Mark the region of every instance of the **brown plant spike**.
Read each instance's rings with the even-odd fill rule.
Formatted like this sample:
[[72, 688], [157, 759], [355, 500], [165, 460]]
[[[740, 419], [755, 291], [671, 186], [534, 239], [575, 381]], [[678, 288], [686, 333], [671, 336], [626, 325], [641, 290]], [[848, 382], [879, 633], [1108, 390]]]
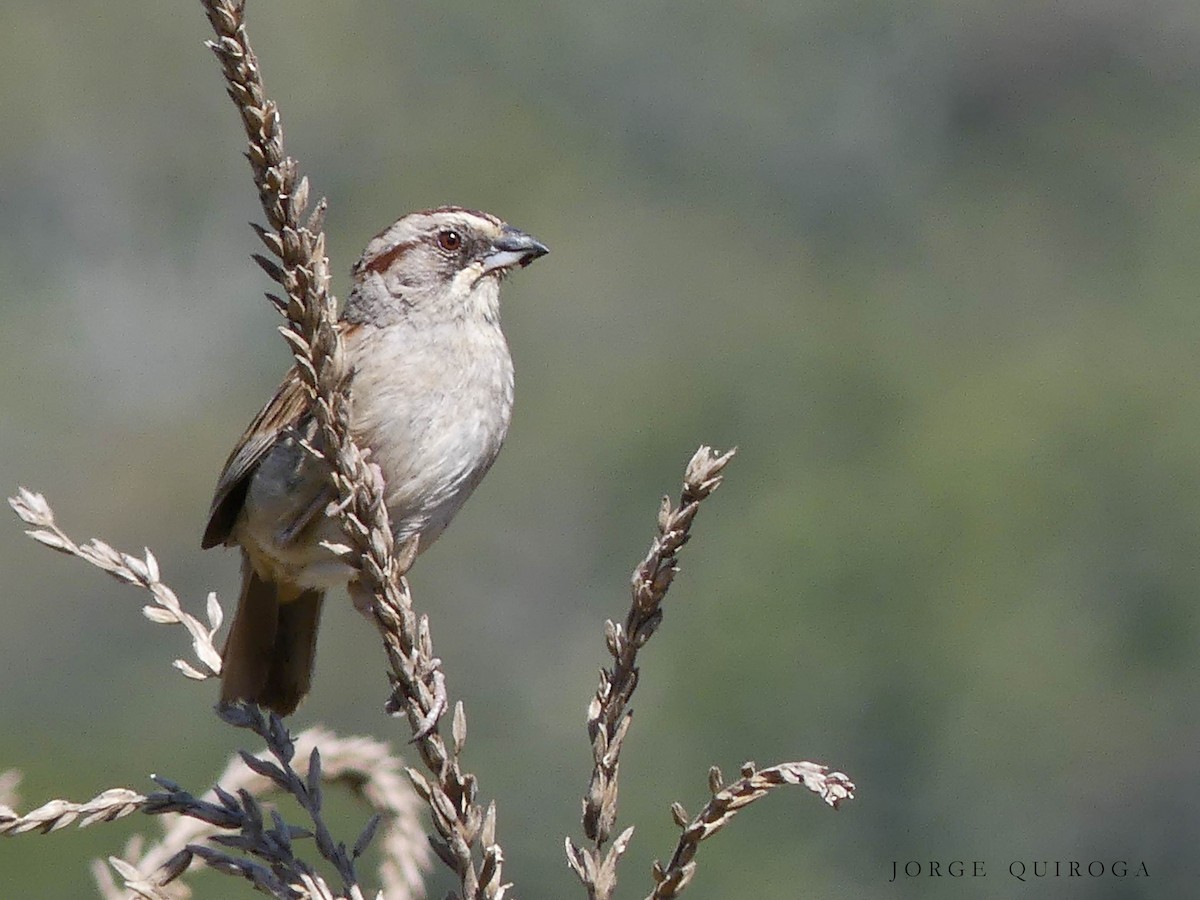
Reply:
[[680, 804], [673, 804], [672, 814], [683, 831], [669, 864], [664, 868], [656, 861], [653, 867], [655, 887], [646, 900], [664, 900], [678, 896], [694, 876], [696, 864], [694, 860], [700, 843], [724, 827], [741, 809], [766, 795], [772, 789], [787, 784], [802, 785], [818, 795], [836, 811], [844, 800], [853, 799], [855, 786], [843, 773], [829, 771], [827, 767], [809, 762], [794, 762], [781, 764], [757, 771], [752, 763], [743, 764], [740, 779], [727, 787], [722, 787], [720, 771], [714, 767], [708, 775], [713, 797], [695, 818], [689, 821]]
[[657, 533], [644, 560], [634, 570], [631, 582], [632, 602], [623, 625], [606, 621], [606, 647], [614, 662], [601, 671], [598, 689], [587, 710], [587, 728], [592, 745], [594, 766], [587, 794], [583, 798], [583, 828], [592, 848], [578, 848], [567, 838], [566, 843], [568, 862], [594, 900], [611, 898], [616, 882], [616, 865], [632, 835], [632, 827], [624, 831], [605, 855], [603, 847], [609, 839], [617, 817], [619, 754], [633, 715], [627, 706], [638, 683], [637, 655], [662, 621], [661, 605], [678, 569], [678, 553], [690, 537], [690, 528], [702, 502], [721, 485], [723, 471], [737, 449], [718, 455], [708, 446], [700, 446], [687, 465], [678, 506], [672, 507], [669, 497], [663, 497], [657, 519]]
[[[386, 709], [408, 718], [417, 750], [433, 779], [413, 779], [418, 791], [428, 801], [438, 835], [433, 847], [459, 878], [462, 898], [501, 900], [509, 887], [502, 880], [503, 855], [494, 838], [494, 809], [485, 810], [476, 802], [476, 778], [460, 770], [458, 739], [448, 748], [439, 731], [439, 720], [449, 708], [445, 680], [433, 650], [428, 620], [414, 612], [405, 574], [415, 554], [415, 546], [395, 549], [382, 496], [382, 481], [377, 467], [369, 463], [348, 434], [348, 374], [335, 324], [337, 303], [329, 291], [329, 269], [322, 227], [324, 200], [307, 219], [308, 187], [294, 160], [283, 155], [282, 131], [276, 105], [266, 98], [258, 64], [245, 32], [244, 3], [227, 0], [202, 0], [217, 38], [208, 44], [220, 60], [231, 97], [238, 109], [249, 140], [247, 153], [269, 228], [255, 228], [262, 242], [279, 263], [258, 256], [259, 265], [285, 290], [286, 298], [268, 296], [288, 320], [281, 330], [293, 353], [300, 376], [309, 389], [320, 434], [320, 449], [309, 448], [329, 462], [347, 543], [332, 548], [359, 572], [350, 589], [357, 606], [371, 617], [381, 634], [392, 674], [392, 690]], [[460, 714], [461, 730], [465, 737], [465, 716]]]
[[[679, 505], [673, 508], [668, 497], [662, 499], [658, 516], [658, 535], [632, 577], [632, 603], [623, 626], [606, 621], [606, 646], [613, 659], [612, 666], [601, 671], [599, 687], [588, 709], [587, 724], [593, 747], [594, 766], [589, 790], [583, 799], [583, 826], [593, 848], [578, 848], [568, 837], [565, 843], [568, 863], [586, 888], [590, 900], [609, 900], [615, 891], [617, 865], [633, 834], [632, 826], [618, 835], [606, 855], [602, 849], [616, 822], [619, 754], [633, 714], [627, 706], [638, 683], [637, 655], [662, 621], [661, 605], [678, 569], [678, 552], [690, 537], [690, 528], [701, 502], [721, 485], [723, 471], [737, 449], [721, 455], [702, 445], [687, 465]], [[785, 784], [803, 784], [836, 809], [842, 801], [853, 797], [854, 785], [846, 776], [811, 762], [794, 762], [756, 771], [752, 763], [743, 765], [741, 780], [726, 788], [718, 768], [709, 769], [709, 784], [713, 797], [697, 817], [690, 820], [681, 804], [672, 804], [672, 816], [683, 833], [666, 869], [656, 862], [653, 869], [655, 887], [648, 900], [675, 897], [688, 885], [696, 869], [695, 856], [700, 842], [720, 830], [743, 807], [765, 795], [770, 789]]]

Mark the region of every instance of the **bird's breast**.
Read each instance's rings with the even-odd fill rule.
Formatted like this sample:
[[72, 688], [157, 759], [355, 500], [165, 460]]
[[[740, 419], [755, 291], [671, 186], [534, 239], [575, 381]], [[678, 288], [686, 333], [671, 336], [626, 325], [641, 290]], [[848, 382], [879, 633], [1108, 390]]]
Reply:
[[370, 461], [379, 466], [384, 476], [386, 502], [398, 540], [420, 532], [422, 548], [431, 545], [493, 464], [507, 433], [513, 402], [513, 368], [507, 345], [499, 328], [489, 323], [471, 322], [443, 325], [416, 331], [401, 326], [382, 328], [373, 336], [374, 350], [352, 354], [356, 362], [352, 391], [352, 427], [356, 440], [370, 452]]

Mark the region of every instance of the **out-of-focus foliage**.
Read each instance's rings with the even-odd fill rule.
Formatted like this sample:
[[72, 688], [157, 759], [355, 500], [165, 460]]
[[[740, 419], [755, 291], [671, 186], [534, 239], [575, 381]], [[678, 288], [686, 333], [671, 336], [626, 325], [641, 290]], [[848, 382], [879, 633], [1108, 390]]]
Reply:
[[[626, 895], [645, 890], [649, 861], [674, 845], [668, 803], [699, 807], [708, 765], [807, 757], [836, 764], [857, 780], [861, 797], [836, 816], [801, 795], [771, 798], [704, 847], [691, 897], [1185, 897], [1195, 882], [1200, 554], [1200, 6], [1182, 0], [659, 4], [251, 2], [250, 26], [293, 153], [330, 201], [331, 252], [342, 274], [370, 235], [408, 209], [452, 201], [492, 210], [542, 238], [554, 253], [506, 285], [505, 318], [518, 369], [518, 406], [508, 447], [465, 513], [413, 573], [451, 682], [470, 713], [468, 760], [499, 807], [507, 870], [523, 897], [573, 896], [561, 835], [574, 834], [590, 759], [581, 723], [602, 654], [600, 621], [623, 610], [627, 574], [650, 536], [655, 505], [698, 442], [742, 446], [722, 493], [703, 514], [646, 665], [622, 772], [622, 822], [640, 825], [622, 871]], [[232, 607], [236, 557], [197, 549], [214, 476], [241, 428], [273, 388], [287, 360], [249, 254], [256, 203], [198, 6], [183, 0], [80, 4], [10, 0], [0, 35], [0, 377], [0, 485], [44, 490], [68, 531], [134, 549], [149, 543], [178, 594], [198, 605], [214, 587]], [[121, 784], [145, 790], [152, 770], [202, 789], [238, 739], [208, 713], [216, 693], [169, 673], [178, 646], [139, 617], [140, 597], [26, 541], [15, 526], [1, 530], [0, 764], [25, 770], [24, 807]], [[344, 604], [327, 612], [314, 693], [297, 720], [401, 737], [379, 713], [385, 685], [372, 631]], [[0, 844], [0, 897], [85, 896], [87, 857], [117, 851], [131, 824]], [[1129, 877], [1012, 880], [1012, 860], [1130, 860]], [[893, 860], [986, 860], [986, 878], [889, 880]], [[198, 879], [200, 897], [227, 896], [228, 883]], [[364, 817], [347, 809], [348, 838]]]

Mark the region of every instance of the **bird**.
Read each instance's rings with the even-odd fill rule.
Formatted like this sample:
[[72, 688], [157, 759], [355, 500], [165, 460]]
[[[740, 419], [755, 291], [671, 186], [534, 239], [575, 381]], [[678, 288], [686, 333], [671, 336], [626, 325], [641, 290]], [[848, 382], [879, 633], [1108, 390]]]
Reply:
[[[514, 367], [500, 323], [499, 285], [506, 275], [550, 252], [539, 240], [490, 214], [454, 205], [407, 214], [370, 240], [352, 271], [352, 287], [336, 325], [350, 369], [350, 434], [383, 476], [383, 495], [397, 547], [415, 538], [418, 553], [430, 548], [492, 466], [505, 440], [513, 406]], [[310, 689], [324, 593], [351, 581], [355, 572], [322, 542], [343, 543], [341, 525], [328, 508], [336, 498], [326, 465], [302, 445], [320, 442], [308, 394], [294, 366], [233, 448], [218, 479], [202, 541], [203, 549], [220, 545], [241, 547], [242, 583], [237, 608], [223, 650], [220, 702], [248, 701], [286, 716], [294, 711]]]

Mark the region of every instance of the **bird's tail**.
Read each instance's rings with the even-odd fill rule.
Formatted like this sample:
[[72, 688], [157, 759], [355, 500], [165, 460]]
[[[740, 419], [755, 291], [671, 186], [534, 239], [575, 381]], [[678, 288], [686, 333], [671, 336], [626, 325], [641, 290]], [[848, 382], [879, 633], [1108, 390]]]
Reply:
[[221, 702], [248, 700], [283, 715], [291, 714], [309, 690], [315, 656], [316, 638], [324, 591], [288, 592], [276, 583], [261, 578], [247, 562], [244, 566], [242, 589], [236, 613], [223, 652]]

